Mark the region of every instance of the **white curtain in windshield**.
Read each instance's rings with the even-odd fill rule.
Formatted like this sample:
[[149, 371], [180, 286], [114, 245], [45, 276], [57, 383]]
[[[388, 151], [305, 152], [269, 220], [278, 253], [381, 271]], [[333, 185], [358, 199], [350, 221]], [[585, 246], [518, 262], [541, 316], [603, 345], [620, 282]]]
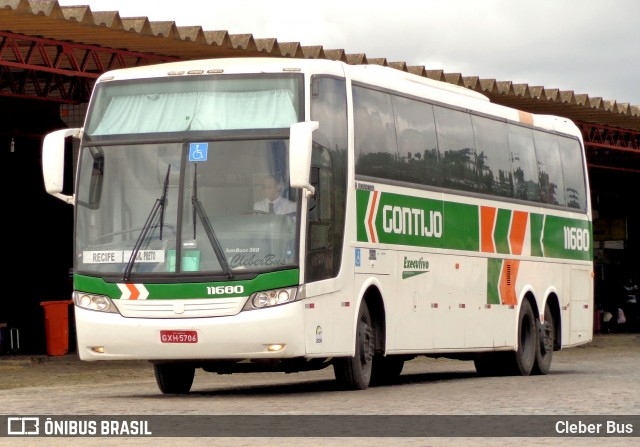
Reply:
[[296, 112], [291, 99], [289, 90], [272, 90], [270, 91], [248, 92], [208, 92], [199, 94], [197, 109], [190, 130], [246, 129], [251, 128], [286, 128], [297, 121]]
[[166, 93], [164, 94], [155, 94], [116, 96], [112, 98], [102, 120], [95, 130], [94, 135], [141, 133], [183, 131], [187, 129], [191, 121], [197, 100], [197, 93]]
[[249, 129], [258, 128], [286, 128], [297, 121], [297, 115], [289, 91], [284, 89], [247, 92], [216, 92], [152, 94], [117, 96], [112, 98], [104, 115], [93, 135], [101, 135], [199, 130]]

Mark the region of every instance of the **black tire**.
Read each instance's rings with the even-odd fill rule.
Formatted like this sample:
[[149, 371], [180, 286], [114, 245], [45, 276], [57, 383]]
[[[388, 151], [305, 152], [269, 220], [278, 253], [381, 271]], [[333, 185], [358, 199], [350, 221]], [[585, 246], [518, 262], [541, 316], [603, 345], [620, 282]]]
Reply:
[[370, 385], [371, 378], [375, 345], [375, 339], [374, 330], [369, 312], [366, 304], [363, 300], [359, 311], [358, 320], [356, 331], [355, 350], [355, 357], [349, 357], [337, 358], [333, 360], [334, 373], [337, 381], [342, 388], [353, 390], [364, 390]]
[[370, 385], [385, 385], [394, 382], [400, 376], [406, 359], [402, 356], [388, 356], [376, 355], [373, 360], [371, 380]]
[[518, 347], [517, 351], [505, 352], [497, 352], [485, 355], [474, 359], [474, 363], [477, 373], [482, 376], [494, 376], [517, 375], [527, 376], [532, 372], [536, 357], [536, 350], [538, 342], [536, 320], [529, 302], [525, 300], [522, 304], [518, 324]]
[[186, 394], [190, 391], [195, 375], [195, 367], [187, 364], [175, 363], [157, 363], [153, 365], [157, 384], [161, 392], [165, 394]]
[[538, 342], [536, 345], [536, 351], [535, 362], [533, 367], [532, 374], [541, 375], [545, 375], [549, 373], [552, 361], [554, 347], [556, 338], [555, 327], [555, 323], [552, 312], [547, 305], [544, 312], [544, 323], [540, 323], [540, 329], [538, 333]]
[[538, 342], [536, 320], [529, 301], [524, 300], [521, 307], [518, 324], [518, 349], [508, 354], [510, 358], [507, 363], [508, 373], [515, 375], [527, 376], [531, 373], [535, 360], [536, 347]]

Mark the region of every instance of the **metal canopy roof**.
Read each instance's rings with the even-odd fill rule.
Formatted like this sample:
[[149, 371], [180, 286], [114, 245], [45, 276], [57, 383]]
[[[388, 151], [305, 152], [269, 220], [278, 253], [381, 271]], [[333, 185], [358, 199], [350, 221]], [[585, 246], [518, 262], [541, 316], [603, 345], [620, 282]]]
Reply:
[[[640, 105], [630, 105], [574, 92], [497, 80], [427, 69], [423, 66], [409, 66], [404, 62], [391, 62], [384, 58], [370, 58], [363, 54], [348, 54], [342, 49], [325, 49], [321, 46], [303, 46], [295, 42], [282, 43], [273, 38], [259, 39], [250, 34], [230, 34], [226, 31], [205, 31], [199, 26], [177, 27], [174, 22], [153, 22], [144, 17], [122, 18], [117, 11], [94, 12], [87, 6], [61, 7], [56, 0], [0, 0], [0, 30], [13, 33], [99, 47], [110, 50], [124, 51], [131, 56], [149, 55], [146, 63], [163, 60], [190, 59], [249, 56], [307, 58], [323, 58], [342, 61], [351, 64], [376, 64], [388, 66], [430, 78], [466, 87], [485, 94], [494, 102], [533, 113], [562, 115], [576, 121], [588, 122], [640, 132]], [[0, 56], [7, 50], [4, 39], [0, 35]], [[0, 68], [12, 65], [0, 57]], [[46, 51], [38, 47], [40, 53]]]

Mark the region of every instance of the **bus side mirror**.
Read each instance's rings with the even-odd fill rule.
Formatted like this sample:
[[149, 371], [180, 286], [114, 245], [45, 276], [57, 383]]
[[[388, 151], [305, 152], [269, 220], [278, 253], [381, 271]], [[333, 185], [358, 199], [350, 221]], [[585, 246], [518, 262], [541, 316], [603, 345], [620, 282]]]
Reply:
[[65, 139], [70, 136], [80, 138], [82, 132], [82, 128], [71, 128], [52, 132], [46, 135], [43, 142], [42, 151], [42, 166], [44, 183], [46, 191], [53, 196], [70, 204], [73, 204], [73, 196], [66, 195], [62, 194], [64, 178], [64, 161]]
[[318, 121], [310, 121], [308, 122], [301, 122], [292, 124], [290, 130], [289, 153], [289, 174], [290, 186], [293, 188], [301, 188], [305, 190], [305, 194], [308, 198], [315, 193], [315, 189], [310, 182], [310, 173], [312, 149], [312, 132], [320, 127]]

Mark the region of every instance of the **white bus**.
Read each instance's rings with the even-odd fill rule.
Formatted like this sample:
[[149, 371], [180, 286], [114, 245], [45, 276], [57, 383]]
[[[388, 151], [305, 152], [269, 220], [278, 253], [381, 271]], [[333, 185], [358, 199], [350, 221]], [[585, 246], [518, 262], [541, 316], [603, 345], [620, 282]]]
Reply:
[[[162, 393], [189, 393], [196, 368], [218, 373], [265, 371], [298, 372], [332, 366], [342, 388], [361, 389], [395, 379], [406, 361], [421, 355], [473, 360], [479, 374], [547, 374], [554, 350], [589, 342], [592, 337], [593, 294], [591, 210], [585, 157], [580, 131], [566, 118], [535, 115], [493, 104], [483, 94], [381, 66], [353, 66], [326, 60], [239, 58], [190, 61], [106, 72], [97, 81], [83, 128], [52, 132], [43, 142], [43, 172], [47, 192], [75, 205], [73, 291], [78, 353], [81, 360], [150, 360]], [[64, 147], [68, 135], [80, 139], [74, 194], [63, 193]]]

